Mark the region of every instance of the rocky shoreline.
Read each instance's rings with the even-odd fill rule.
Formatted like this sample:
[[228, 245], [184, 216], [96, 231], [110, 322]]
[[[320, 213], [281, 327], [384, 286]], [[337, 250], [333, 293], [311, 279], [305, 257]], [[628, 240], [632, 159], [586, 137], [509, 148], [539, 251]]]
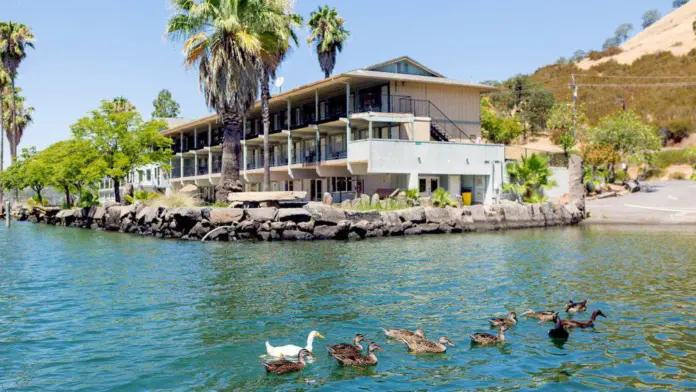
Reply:
[[527, 205], [504, 201], [490, 206], [468, 206], [459, 208], [415, 207], [394, 211], [355, 211], [338, 208], [315, 202], [311, 202], [301, 208], [278, 208], [272, 207], [250, 208], [175, 208], [151, 207], [140, 205], [97, 207], [66, 210], [55, 208], [43, 208], [23, 209], [18, 215], [18, 219], [58, 226], [74, 227], [186, 240], [201, 240], [208, 234], [207, 240], [216, 241], [256, 240], [265, 241], [301, 241], [331, 239], [343, 240], [376, 237], [445, 233], [454, 233], [574, 225], [584, 220], [584, 205], [582, 201], [559, 204], [550, 203]]

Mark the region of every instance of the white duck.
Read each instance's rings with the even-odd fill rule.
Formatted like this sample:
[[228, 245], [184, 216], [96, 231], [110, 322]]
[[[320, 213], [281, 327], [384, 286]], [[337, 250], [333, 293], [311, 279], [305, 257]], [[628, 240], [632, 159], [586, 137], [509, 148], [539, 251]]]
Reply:
[[[297, 357], [299, 353], [303, 348], [298, 346], [294, 345], [286, 345], [282, 346], [274, 347], [267, 341], [265, 341], [267, 356], [279, 358], [288, 357]], [[318, 331], [313, 331], [309, 333], [307, 340], [307, 344], [304, 348], [310, 352], [313, 352], [313, 342], [315, 337], [324, 338]]]

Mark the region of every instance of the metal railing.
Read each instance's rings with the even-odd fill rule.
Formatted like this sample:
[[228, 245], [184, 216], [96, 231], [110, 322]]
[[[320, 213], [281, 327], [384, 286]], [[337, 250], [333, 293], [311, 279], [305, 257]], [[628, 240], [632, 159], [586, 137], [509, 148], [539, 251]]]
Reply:
[[174, 167], [172, 167], [171, 174], [171, 178], [180, 178], [181, 176], [181, 168], [176, 166]]
[[184, 167], [183, 177], [190, 177], [195, 176], [195, 167], [190, 166], [188, 167]]
[[521, 160], [522, 157], [527, 158], [533, 154], [545, 156], [548, 159], [550, 167], [568, 167], [568, 157], [562, 152], [551, 152], [523, 147], [513, 146], [505, 146], [505, 160]]
[[202, 165], [204, 166], [199, 166], [196, 171], [196, 174], [197, 176], [208, 175], [208, 169], [207, 165]]
[[218, 174], [216, 173], [221, 173], [222, 163], [222, 161], [220, 160], [214, 160], [212, 166], [212, 173]]

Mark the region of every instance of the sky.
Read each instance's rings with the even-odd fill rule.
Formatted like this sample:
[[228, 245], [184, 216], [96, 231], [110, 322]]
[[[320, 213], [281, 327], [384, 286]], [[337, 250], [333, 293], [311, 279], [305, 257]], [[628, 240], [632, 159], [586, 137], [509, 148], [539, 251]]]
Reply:
[[[296, 12], [308, 20], [309, 14], [320, 5], [330, 4], [345, 18], [350, 37], [338, 59], [334, 73], [358, 69], [396, 57], [407, 55], [450, 78], [468, 81], [501, 80], [519, 73], [529, 73], [564, 56], [569, 57], [578, 49], [598, 49], [621, 23], [633, 23], [635, 35], [640, 30], [641, 16], [648, 9], [657, 8], [663, 15], [671, 11], [672, 0], [585, 0], [581, 1], [519, 0], [480, 1], [466, 0], [296, 0]], [[196, 70], [185, 70], [182, 53], [183, 43], [164, 38], [165, 25], [172, 12], [169, 0], [128, 0], [106, 1], [82, 0], [0, 0], [0, 20], [13, 20], [29, 25], [36, 36], [35, 46], [20, 67], [17, 85], [35, 109], [34, 122], [26, 131], [19, 148], [33, 146], [40, 149], [71, 136], [70, 125], [100, 105], [100, 100], [124, 96], [134, 103], [144, 117], [149, 119], [153, 102], [160, 89], [168, 88], [181, 106], [181, 118], [194, 119], [210, 114], [199, 91]], [[308, 31], [304, 27], [300, 32], [300, 46], [293, 51], [279, 71], [285, 79], [284, 90], [323, 78], [316, 56], [305, 41]], [[6, 146], [5, 159], [9, 163], [9, 150]]]

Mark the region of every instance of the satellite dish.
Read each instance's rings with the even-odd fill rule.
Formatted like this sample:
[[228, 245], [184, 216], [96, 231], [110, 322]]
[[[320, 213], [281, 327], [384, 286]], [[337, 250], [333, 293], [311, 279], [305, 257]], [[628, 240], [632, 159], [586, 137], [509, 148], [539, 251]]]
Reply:
[[280, 91], [282, 91], [282, 87], [284, 83], [285, 80], [284, 77], [280, 76], [281, 77], [276, 78], [274, 83], [277, 88], [279, 88]]

